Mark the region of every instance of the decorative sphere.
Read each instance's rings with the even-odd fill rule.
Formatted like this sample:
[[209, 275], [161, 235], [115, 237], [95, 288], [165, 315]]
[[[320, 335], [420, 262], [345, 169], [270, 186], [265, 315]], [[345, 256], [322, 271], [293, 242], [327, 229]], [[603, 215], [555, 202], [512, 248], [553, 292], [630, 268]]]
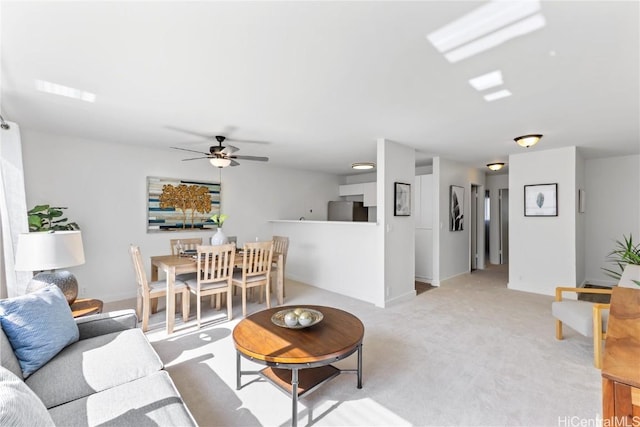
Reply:
[[298, 324], [298, 317], [294, 311], [290, 311], [285, 314], [284, 319], [285, 324], [290, 327], [295, 326]]
[[297, 308], [292, 311], [297, 315], [295, 316], [300, 316], [300, 315], [303, 311], [303, 309], [301, 308]]
[[310, 325], [313, 321], [314, 317], [310, 312], [306, 311], [302, 311], [300, 315], [298, 317], [298, 321], [302, 326], [306, 326]]

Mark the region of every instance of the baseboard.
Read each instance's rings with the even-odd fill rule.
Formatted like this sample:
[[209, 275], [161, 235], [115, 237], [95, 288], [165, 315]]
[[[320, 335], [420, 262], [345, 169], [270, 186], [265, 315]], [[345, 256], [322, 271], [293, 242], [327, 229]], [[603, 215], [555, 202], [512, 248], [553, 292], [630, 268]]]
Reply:
[[391, 298], [392, 299], [386, 299], [384, 303], [384, 308], [403, 302], [408, 301], [415, 297], [416, 293], [415, 289], [412, 290], [399, 296]]

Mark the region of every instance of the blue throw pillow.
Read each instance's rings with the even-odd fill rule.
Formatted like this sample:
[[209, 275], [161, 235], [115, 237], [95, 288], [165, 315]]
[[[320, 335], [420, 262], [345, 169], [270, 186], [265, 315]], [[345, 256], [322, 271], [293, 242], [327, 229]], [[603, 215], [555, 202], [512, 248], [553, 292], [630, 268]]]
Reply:
[[26, 378], [45, 364], [65, 347], [79, 339], [79, 331], [67, 301], [61, 290], [56, 285], [50, 285], [29, 294], [0, 301], [0, 323], [9, 341], [20, 364], [24, 378]]

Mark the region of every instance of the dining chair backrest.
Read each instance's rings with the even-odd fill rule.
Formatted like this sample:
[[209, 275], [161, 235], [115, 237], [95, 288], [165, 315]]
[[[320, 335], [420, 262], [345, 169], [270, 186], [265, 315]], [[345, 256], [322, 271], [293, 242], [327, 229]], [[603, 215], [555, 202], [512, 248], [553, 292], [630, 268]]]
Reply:
[[283, 254], [283, 259], [286, 264], [287, 253], [288, 251], [289, 242], [289, 238], [284, 236], [273, 236], [274, 248], [274, 252]]
[[269, 241], [265, 242], [252, 242], [244, 244], [243, 253], [243, 279], [253, 276], [268, 274], [270, 274], [273, 254], [273, 241]]
[[145, 270], [143, 264], [139, 246], [130, 245], [130, 252], [136, 275], [136, 280], [138, 285], [141, 289], [145, 291], [149, 291], [149, 287], [147, 279]]
[[183, 251], [186, 250], [196, 250], [198, 245], [202, 245], [203, 241], [202, 238], [184, 238], [180, 239], [170, 239], [171, 253], [173, 255], [179, 255], [180, 249], [179, 251], [179, 246], [181, 246]]
[[235, 244], [230, 244], [209, 246], [197, 245], [198, 283], [203, 284], [225, 281], [229, 281], [233, 273], [235, 258]]

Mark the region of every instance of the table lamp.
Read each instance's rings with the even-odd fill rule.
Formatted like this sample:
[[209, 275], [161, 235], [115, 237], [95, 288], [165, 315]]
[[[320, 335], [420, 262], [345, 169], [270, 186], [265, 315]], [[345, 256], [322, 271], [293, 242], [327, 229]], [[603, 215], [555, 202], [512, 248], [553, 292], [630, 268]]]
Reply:
[[49, 284], [56, 284], [62, 291], [70, 306], [78, 296], [78, 284], [74, 275], [65, 270], [55, 270], [84, 264], [85, 260], [81, 232], [77, 231], [56, 231], [23, 233], [19, 235], [15, 265], [15, 269], [19, 271], [39, 271], [27, 285], [26, 291], [31, 292]]

